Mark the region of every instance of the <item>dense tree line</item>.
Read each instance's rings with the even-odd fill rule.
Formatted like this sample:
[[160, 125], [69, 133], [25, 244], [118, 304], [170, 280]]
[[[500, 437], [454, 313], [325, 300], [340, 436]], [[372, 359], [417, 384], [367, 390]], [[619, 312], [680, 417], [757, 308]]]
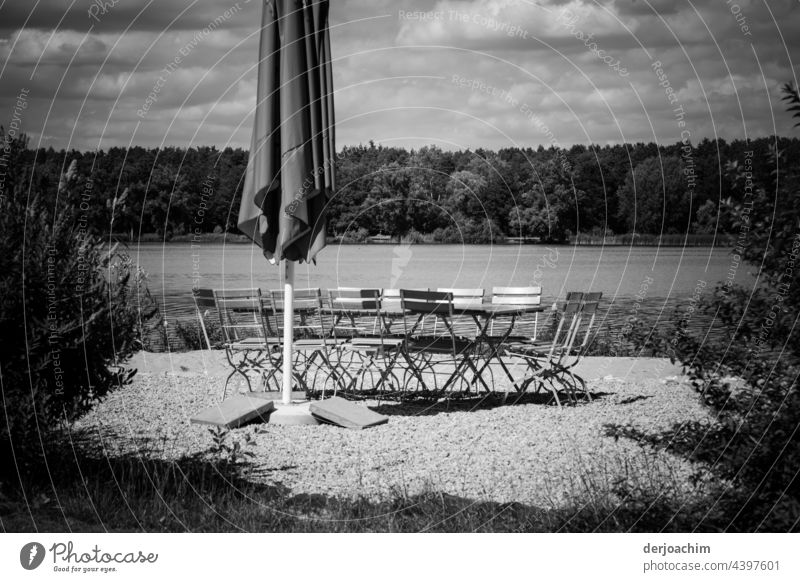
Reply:
[[[777, 139], [764, 137], [753, 141], [704, 140], [699, 143], [662, 146], [640, 143], [568, 148], [506, 148], [496, 152], [487, 150], [445, 151], [433, 146], [413, 150], [372, 144], [344, 147], [336, 158], [337, 192], [330, 202], [329, 234], [356, 241], [380, 233], [413, 241], [490, 242], [509, 237], [529, 237], [560, 241], [575, 233], [622, 233], [661, 234], [728, 232], [733, 231], [724, 201], [743, 197], [742, 185], [730, 181], [729, 164], [742, 164], [751, 159], [754, 180], [769, 181], [768, 151]], [[20, 139], [4, 150], [5, 191], [34, 192], [46, 207], [70, 206], [90, 234], [169, 237], [196, 232], [237, 232], [235, 225], [247, 159], [246, 150], [229, 148], [115, 148], [95, 152], [31, 149]], [[778, 148], [794, 158], [800, 150], [800, 139], [777, 138]], [[74, 177], [70, 196], [59, 196], [59, 179], [66, 171]], [[9, 142], [0, 128], [2, 143]]]

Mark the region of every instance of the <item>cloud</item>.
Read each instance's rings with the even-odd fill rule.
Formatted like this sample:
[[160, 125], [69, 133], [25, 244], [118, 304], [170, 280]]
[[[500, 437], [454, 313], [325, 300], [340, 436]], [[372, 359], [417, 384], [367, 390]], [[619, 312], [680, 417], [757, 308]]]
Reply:
[[195, 30], [201, 28], [227, 10], [232, 10], [235, 14], [231, 22], [232, 26], [246, 28], [252, 21], [251, 14], [260, 10], [260, 2], [252, 0], [78, 0], [74, 3], [42, 2], [6, 2], [2, 4], [2, 18], [0, 22], [0, 32], [32, 28], [43, 30], [59, 29], [85, 32], [91, 29], [97, 32], [117, 32], [130, 29], [159, 32], [168, 27], [173, 30]]
[[[670, 144], [681, 137], [673, 109], [682, 105], [693, 139], [764, 135], [772, 132], [772, 112], [783, 113], [778, 87], [796, 76], [800, 22], [798, 4], [787, 0], [765, 3], [748, 0], [709, 3], [656, 0], [404, 0], [343, 0], [330, 3], [338, 146], [374, 141], [418, 147], [432, 142], [446, 148], [473, 147], [537, 146], [549, 142], [521, 110], [523, 104], [548, 126], [561, 144], [659, 140]], [[53, 2], [1, 4], [0, 18], [0, 124], [8, 118], [16, 95], [25, 87], [30, 95], [22, 126], [32, 134], [49, 136], [53, 147], [93, 148], [97, 146], [216, 144], [249, 147], [255, 93], [258, 22], [261, 2], [257, 0], [120, 0], [95, 21], [86, 14], [92, 1], [79, 0], [73, 8]], [[673, 103], [652, 68], [659, 60], [678, 103]], [[170, 64], [174, 63], [145, 114], [137, 114]], [[485, 89], [460, 86], [453, 77], [472, 80]]]
[[401, 24], [397, 37], [399, 45], [427, 44], [452, 45], [480, 49], [503, 49], [523, 51], [538, 38], [549, 41], [568, 38], [570, 34], [570, 23], [579, 23], [583, 28], [597, 36], [622, 33], [629, 29], [635, 29], [637, 25], [634, 19], [621, 20], [614, 10], [576, 0], [566, 3], [529, 2], [517, 0], [439, 0], [433, 9], [426, 11], [398, 10], [397, 16]]

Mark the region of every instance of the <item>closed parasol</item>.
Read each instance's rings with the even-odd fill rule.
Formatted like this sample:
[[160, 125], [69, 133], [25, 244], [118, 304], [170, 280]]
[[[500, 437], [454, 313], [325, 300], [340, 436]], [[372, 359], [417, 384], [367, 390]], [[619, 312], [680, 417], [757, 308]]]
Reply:
[[257, 97], [253, 134], [238, 220], [239, 229], [261, 247], [266, 258], [273, 264], [283, 263], [285, 270], [283, 403], [288, 404], [291, 398], [294, 262], [313, 261], [326, 243], [326, 204], [334, 189], [334, 110], [328, 20], [329, 0], [263, 0], [259, 55]]

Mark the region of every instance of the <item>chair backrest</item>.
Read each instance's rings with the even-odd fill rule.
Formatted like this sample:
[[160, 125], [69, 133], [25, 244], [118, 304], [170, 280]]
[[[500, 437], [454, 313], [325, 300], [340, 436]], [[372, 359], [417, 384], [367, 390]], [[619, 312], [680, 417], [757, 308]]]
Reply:
[[381, 294], [381, 290], [376, 288], [355, 288], [339, 287], [339, 288], [328, 290], [328, 301], [331, 309], [346, 309], [378, 311]]
[[401, 311], [400, 294], [400, 289], [394, 288], [384, 288], [381, 293], [380, 299], [382, 308], [388, 311]]
[[557, 314], [557, 325], [552, 340], [550, 351], [550, 356], [557, 352], [563, 356], [573, 343], [576, 335], [576, 330], [580, 320], [579, 315], [582, 309], [582, 304], [580, 299], [574, 294], [568, 294], [568, 298], [560, 308]]
[[383, 327], [381, 319], [380, 302], [381, 290], [376, 288], [372, 289], [354, 288], [336, 288], [328, 291], [328, 299], [329, 307], [337, 312], [330, 317], [329, 328], [334, 338], [340, 337], [347, 337], [378, 336], [383, 337]]
[[216, 304], [214, 296], [214, 290], [205, 288], [194, 288], [192, 291], [194, 303], [198, 311], [202, 313], [207, 310], [216, 308]]
[[[438, 339], [448, 339], [453, 356], [457, 354], [456, 334], [453, 328], [452, 322], [454, 313], [453, 293], [440, 291], [401, 289], [400, 293], [403, 312], [404, 333], [407, 339], [412, 336], [429, 338], [433, 343], [427, 345], [430, 347]], [[425, 334], [425, 319], [433, 317], [435, 322], [443, 320], [442, 332], [438, 333], [436, 325], [433, 326], [432, 334]]]
[[[386, 312], [398, 312], [402, 310], [401, 303], [401, 289], [397, 288], [384, 288], [382, 290], [380, 298], [382, 310]], [[407, 289], [407, 291], [429, 291], [425, 288], [415, 288], [413, 289]]]
[[600, 301], [602, 297], [602, 292], [589, 292], [583, 294], [582, 301], [582, 306], [577, 333], [581, 334], [583, 338], [578, 338], [575, 343], [575, 347], [579, 348], [581, 352], [585, 349], [592, 339], [592, 333], [594, 331], [594, 324]]
[[580, 357], [591, 339], [591, 335], [600, 299], [602, 296], [602, 292], [568, 292], [566, 301], [561, 309], [559, 324], [553, 339], [553, 344], [551, 348], [551, 355], [557, 349], [561, 357], [571, 354]]
[[[317, 309], [320, 305], [322, 294], [320, 288], [300, 288], [293, 290], [293, 305], [295, 309]], [[282, 290], [270, 290], [270, 295], [275, 310], [279, 312], [283, 311], [285, 292]]]
[[453, 297], [453, 304], [456, 309], [469, 307], [475, 305], [481, 305], [483, 302], [485, 291], [481, 288], [477, 289], [473, 288], [437, 288], [438, 292], [452, 293]]
[[[302, 288], [293, 290], [293, 310], [296, 318], [294, 328], [308, 334], [315, 336], [325, 337], [328, 332], [326, 319], [321, 310], [324, 306], [320, 288]], [[271, 290], [270, 294], [272, 306], [276, 314], [276, 327], [280, 333], [283, 333], [283, 315], [285, 303], [285, 292], [281, 290]]]
[[205, 315], [207, 311], [216, 309], [216, 303], [213, 289], [199, 288], [192, 288], [193, 300], [195, 304], [198, 321], [208, 350], [210, 350], [211, 346], [207, 331], [205, 324]]
[[541, 304], [542, 286], [531, 286], [529, 287], [493, 287], [491, 300], [492, 304], [503, 305], [537, 306]]
[[415, 314], [426, 315], [453, 315], [453, 295], [451, 292], [427, 291], [404, 289], [400, 289], [401, 308]]
[[246, 289], [215, 289], [213, 293], [220, 320], [220, 324], [225, 342], [231, 343], [248, 339], [258, 338], [266, 342], [268, 337], [265, 309], [270, 310], [270, 303], [262, 297], [260, 289], [256, 288]]

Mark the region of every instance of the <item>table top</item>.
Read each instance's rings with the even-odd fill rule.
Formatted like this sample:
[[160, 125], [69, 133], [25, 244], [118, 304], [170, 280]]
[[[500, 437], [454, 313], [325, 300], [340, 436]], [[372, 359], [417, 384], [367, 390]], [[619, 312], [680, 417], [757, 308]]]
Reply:
[[[535, 306], [515, 305], [504, 305], [488, 303], [480, 304], [476, 303], [468, 306], [453, 307], [453, 315], [471, 315], [492, 317], [500, 315], [518, 315], [528, 313], [535, 313], [544, 311], [550, 307], [539, 305]], [[347, 314], [370, 316], [376, 314], [376, 310], [356, 307], [326, 307], [322, 309], [323, 313], [331, 315], [349, 315]], [[398, 307], [381, 308], [382, 314], [394, 314], [401, 315], [406, 312]]]
[[476, 304], [463, 307], [454, 306], [453, 315], [482, 315], [486, 316], [509, 315], [516, 315], [528, 313], [535, 313], [545, 311], [547, 307], [540, 305], [531, 305], [527, 306], [523, 305], [505, 305], [499, 304], [486, 303], [482, 304]]

